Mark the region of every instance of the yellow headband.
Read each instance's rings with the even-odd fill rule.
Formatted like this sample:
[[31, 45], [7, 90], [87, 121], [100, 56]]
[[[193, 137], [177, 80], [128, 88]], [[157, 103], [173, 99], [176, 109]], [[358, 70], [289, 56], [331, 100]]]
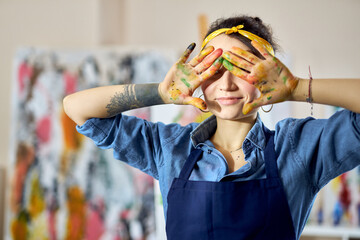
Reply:
[[266, 50], [273, 56], [274, 56], [274, 51], [270, 43], [268, 42], [264, 39], [250, 32], [244, 30], [240, 30], [245, 26], [241, 25], [238, 25], [238, 26], [230, 28], [223, 28], [216, 30], [207, 36], [204, 40], [202, 44], [201, 49], [203, 49], [208, 42], [217, 36], [223, 33], [227, 34], [236, 33], [236, 32], [247, 38], [251, 40], [255, 40], [256, 41], [265, 47]]

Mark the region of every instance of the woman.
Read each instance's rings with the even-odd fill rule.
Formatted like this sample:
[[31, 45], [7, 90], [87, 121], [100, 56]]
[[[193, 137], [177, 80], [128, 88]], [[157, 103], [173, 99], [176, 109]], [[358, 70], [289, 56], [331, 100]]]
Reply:
[[[178, 62], [172, 67], [162, 83], [155, 84], [109, 86], [86, 90], [66, 97], [64, 101], [65, 111], [78, 125], [79, 132], [93, 139], [100, 148], [114, 148], [114, 157], [140, 169], [159, 180], [164, 206], [168, 239], [299, 239], [317, 192], [333, 178], [357, 166], [360, 162], [360, 116], [359, 95], [360, 79], [347, 80], [321, 79], [308, 80], [295, 77], [273, 54], [276, 45], [272, 40], [270, 31], [259, 18], [241, 16], [216, 21], [210, 28], [203, 44], [201, 53], [188, 63], [186, 62], [195, 45], [190, 45]], [[332, 105], [347, 108], [324, 120], [307, 119], [285, 119], [277, 124], [275, 131], [269, 131], [263, 124], [257, 113], [259, 107], [283, 101], [305, 101]], [[183, 127], [176, 124], [153, 123], [120, 114], [134, 108], [170, 103], [181, 104], [191, 104], [203, 110], [207, 109], [214, 115], [200, 124], [193, 123]], [[204, 93], [205, 101], [191, 96], [199, 85]]]

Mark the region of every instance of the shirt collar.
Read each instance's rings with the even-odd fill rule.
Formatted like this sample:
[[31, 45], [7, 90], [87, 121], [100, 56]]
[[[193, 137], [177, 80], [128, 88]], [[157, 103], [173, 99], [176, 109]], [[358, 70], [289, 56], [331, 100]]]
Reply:
[[[201, 123], [192, 131], [190, 135], [193, 146], [196, 147], [199, 143], [203, 143], [207, 140], [215, 133], [217, 127], [216, 116], [212, 115]], [[263, 150], [265, 149], [266, 144], [266, 140], [264, 130], [265, 127], [258, 113], [257, 117], [256, 122], [247, 135], [245, 139], [244, 144], [249, 144], [248, 141], [255, 145], [257, 147]]]
[[217, 126], [216, 117], [213, 115], [201, 122], [190, 134], [190, 136], [193, 146], [196, 147], [199, 143], [203, 143], [207, 140], [215, 133]]

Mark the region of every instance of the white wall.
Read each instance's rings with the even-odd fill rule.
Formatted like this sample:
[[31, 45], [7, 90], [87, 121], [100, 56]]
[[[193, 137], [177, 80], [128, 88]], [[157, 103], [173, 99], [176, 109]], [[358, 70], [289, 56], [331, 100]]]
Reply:
[[[210, 21], [223, 17], [231, 16], [237, 13], [256, 15], [272, 26], [275, 35], [291, 63], [290, 67], [293, 73], [301, 77], [307, 77], [309, 64], [314, 78], [335, 77], [360, 78], [360, 26], [360, 0], [304, 0], [300, 1], [286, 0], [215, 0], [70, 0], [55, 1], [51, 0], [0, 0], [0, 115], [0, 167], [4, 167], [7, 163], [9, 144], [9, 132], [11, 105], [11, 64], [14, 53], [18, 46], [31, 46], [84, 47], [97, 46], [103, 44], [125, 44], [136, 45], [165, 46], [185, 49], [190, 42], [198, 41], [198, 31], [197, 18], [199, 14], [207, 14]], [[302, 104], [292, 105], [296, 118], [309, 115], [309, 106]], [[321, 109], [316, 107], [315, 116], [320, 115]], [[1, 218], [1, 205], [0, 208], [0, 223], [3, 222]]]
[[[301, 1], [281, 0], [270, 1], [226, 0], [222, 1], [196, 0], [128, 0], [126, 10], [126, 32], [124, 42], [134, 44], [168, 45], [177, 47], [181, 46], [186, 47], [188, 43], [198, 40], [197, 23], [197, 15], [203, 13], [208, 15], [211, 22], [220, 17], [228, 17], [240, 12], [261, 17], [264, 21], [272, 26], [275, 36], [286, 53], [290, 53], [293, 57], [294, 69], [295, 73], [307, 72], [307, 65], [311, 65], [318, 77], [327, 77], [337, 75], [348, 77], [359, 75], [359, 68], [355, 69], [351, 62], [357, 60], [356, 53], [360, 53], [360, 45], [356, 43], [360, 40], [360, 29], [358, 25], [360, 18], [360, 0], [305, 0]], [[147, 11], [139, 11], [144, 8]]]

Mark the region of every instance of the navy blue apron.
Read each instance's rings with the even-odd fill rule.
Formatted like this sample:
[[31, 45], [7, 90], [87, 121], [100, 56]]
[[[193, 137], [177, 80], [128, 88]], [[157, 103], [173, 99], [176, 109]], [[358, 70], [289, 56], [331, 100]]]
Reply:
[[201, 158], [203, 151], [199, 149], [193, 150], [187, 160], [178, 178], [175, 178], [168, 194], [168, 205], [166, 226], [167, 240], [291, 240], [295, 239], [295, 234], [292, 219], [287, 200], [278, 172], [274, 147], [274, 134], [268, 130], [264, 132], [268, 141], [265, 150], [265, 162], [266, 178], [239, 182], [230, 181], [213, 182], [203, 181], [190, 181], [189, 178], [194, 167], [197, 161]]

